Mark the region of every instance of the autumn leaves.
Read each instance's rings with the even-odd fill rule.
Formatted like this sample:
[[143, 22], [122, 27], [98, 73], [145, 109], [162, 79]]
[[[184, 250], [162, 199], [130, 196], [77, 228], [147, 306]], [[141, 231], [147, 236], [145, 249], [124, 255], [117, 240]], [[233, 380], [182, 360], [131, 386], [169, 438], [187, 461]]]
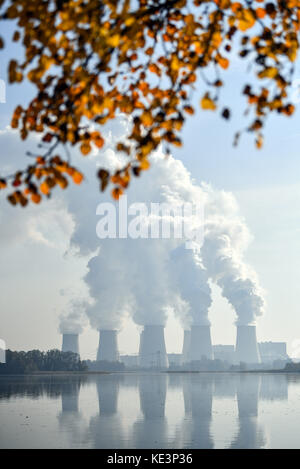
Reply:
[[[102, 191], [112, 184], [112, 196], [117, 200], [133, 179], [149, 168], [149, 155], [161, 145], [169, 153], [172, 146], [182, 146], [180, 133], [186, 120], [199, 107], [205, 111], [216, 111], [219, 107], [219, 96], [224, 83], [222, 73], [230, 67], [233, 54], [247, 61], [257, 81], [256, 86], [246, 83], [242, 91], [252, 118], [246, 130], [254, 133], [256, 146], [260, 148], [263, 142], [263, 129], [266, 118], [272, 111], [289, 116], [295, 111], [288, 92], [299, 47], [300, 7], [298, 0], [277, 1], [247, 0], [243, 1], [217, 0], [116, 1], [112, 0], [68, 0], [56, 3], [56, 10], [51, 2], [37, 2], [33, 0], [13, 0], [6, 4], [0, 0], [2, 19], [16, 21], [17, 26], [12, 38], [14, 42], [23, 41], [24, 61], [11, 60], [9, 68], [10, 83], [19, 83], [28, 78], [36, 88], [36, 95], [26, 108], [18, 106], [13, 115], [11, 125], [25, 139], [32, 133], [40, 133], [44, 151], [26, 168], [19, 171], [9, 179], [3, 174], [0, 179], [0, 189], [13, 188], [9, 201], [24, 206], [30, 201], [38, 203], [45, 197], [50, 197], [54, 187], [66, 188], [70, 181], [80, 185], [84, 175], [73, 167], [68, 158], [57, 154], [59, 145], [78, 148], [85, 158], [92, 150], [101, 151], [105, 143], [101, 127], [121, 113], [127, 114], [132, 122], [126, 141], [117, 143], [116, 149], [124, 155], [124, 165], [112, 174], [104, 168], [97, 173]], [[200, 106], [193, 101], [193, 92], [199, 81], [202, 92]], [[232, 110], [226, 107], [221, 110], [221, 117], [229, 120]], [[0, 38], [0, 48], [5, 42]]]

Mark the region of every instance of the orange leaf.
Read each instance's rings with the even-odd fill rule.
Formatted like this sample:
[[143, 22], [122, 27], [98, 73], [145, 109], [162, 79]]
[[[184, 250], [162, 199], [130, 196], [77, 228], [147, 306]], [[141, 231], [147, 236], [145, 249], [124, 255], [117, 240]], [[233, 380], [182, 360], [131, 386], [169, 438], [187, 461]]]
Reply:
[[266, 13], [265, 9], [263, 8], [257, 8], [256, 10], [256, 14], [258, 18], [262, 18], [261, 19], [265, 17]]
[[32, 202], [36, 203], [34, 204], [39, 204], [41, 201], [41, 196], [38, 194], [32, 194], [31, 198]]
[[115, 200], [119, 200], [120, 198], [123, 194], [123, 193], [122, 189], [118, 188], [114, 188], [112, 191], [112, 196]]
[[43, 194], [48, 195], [50, 191], [49, 188], [48, 184], [45, 182], [44, 182], [40, 185], [40, 189]]
[[80, 148], [81, 151], [84, 156], [88, 155], [90, 153], [91, 149], [91, 145], [88, 143], [83, 143]]
[[75, 171], [72, 178], [74, 183], [80, 185], [83, 180], [83, 176], [79, 171]]

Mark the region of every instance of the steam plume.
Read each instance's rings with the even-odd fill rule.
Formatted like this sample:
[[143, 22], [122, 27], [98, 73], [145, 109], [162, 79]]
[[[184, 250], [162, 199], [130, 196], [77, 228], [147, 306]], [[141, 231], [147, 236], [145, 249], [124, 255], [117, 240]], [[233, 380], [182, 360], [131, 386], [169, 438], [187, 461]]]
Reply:
[[208, 312], [212, 302], [211, 293], [211, 289], [208, 282], [208, 274], [202, 265], [199, 253], [195, 252], [191, 249], [187, 250], [183, 244], [171, 253], [170, 272], [172, 276], [176, 289], [179, 293], [183, 304], [175, 309], [180, 317], [184, 328], [188, 328], [193, 325], [209, 325]]
[[82, 299], [71, 299], [65, 311], [60, 318], [60, 332], [63, 334], [78, 334], [82, 333], [84, 324], [86, 322], [85, 317], [85, 312], [88, 305], [87, 301]]
[[[204, 240], [200, 253], [185, 249], [185, 239], [97, 239], [95, 227], [97, 222], [96, 207], [102, 201], [112, 202], [109, 192], [103, 196], [94, 184], [82, 194], [78, 189], [69, 192], [68, 204], [75, 226], [71, 242], [81, 256], [86, 256], [88, 268], [85, 280], [89, 288], [92, 303], [86, 310], [93, 328], [121, 328], [122, 318], [130, 313], [138, 325], [165, 325], [168, 307], [179, 305], [179, 297], [183, 306], [180, 311], [182, 322], [192, 324], [209, 324], [207, 312], [211, 302], [210, 288], [208, 282], [208, 277], [220, 286], [224, 295], [236, 311], [238, 324], [250, 324], [263, 313], [264, 301], [255, 273], [243, 262], [243, 255], [250, 238], [244, 220], [240, 217], [234, 197], [230, 194], [215, 190], [207, 184], [198, 185], [193, 181], [190, 174], [181, 162], [170, 156], [166, 158], [161, 151], [157, 151], [151, 158], [152, 169], [140, 179], [135, 179], [128, 191], [128, 205], [138, 202], [146, 202], [148, 207], [154, 202], [176, 204], [199, 201], [205, 205]], [[88, 179], [93, 179], [98, 162], [109, 169], [124, 166], [124, 161], [111, 149], [115, 144], [114, 138], [110, 135], [110, 143], [101, 154], [95, 152], [85, 163], [89, 169], [85, 171]], [[120, 128], [127, 126], [127, 122], [120, 119]], [[178, 277], [174, 279], [170, 270], [178, 272]], [[150, 223], [150, 219], [146, 214], [145, 221]], [[176, 219], [171, 215], [173, 226]]]

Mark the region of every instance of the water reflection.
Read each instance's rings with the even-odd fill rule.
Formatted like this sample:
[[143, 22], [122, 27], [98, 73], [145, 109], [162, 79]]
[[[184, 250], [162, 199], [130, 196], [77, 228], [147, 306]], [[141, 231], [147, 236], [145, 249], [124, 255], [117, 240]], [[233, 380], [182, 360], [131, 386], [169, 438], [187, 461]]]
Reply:
[[184, 447], [203, 449], [204, 448], [208, 449], [213, 448], [214, 444], [210, 429], [212, 417], [212, 411], [213, 391], [214, 381], [212, 376], [208, 377], [201, 377], [201, 375], [193, 374], [186, 377], [183, 381], [183, 390], [185, 414], [182, 427], [183, 443]]
[[231, 445], [231, 449], [248, 448], [263, 448], [266, 442], [263, 427], [258, 422], [258, 403], [260, 387], [261, 376], [256, 374], [249, 375], [245, 374], [241, 374], [236, 378], [239, 427], [238, 433]]
[[153, 375], [141, 375], [138, 383], [139, 389], [140, 407], [143, 417], [138, 419], [134, 424], [133, 429], [133, 444], [135, 448], [160, 448], [162, 442], [168, 442], [168, 426], [165, 414], [165, 410], [167, 393], [167, 374], [159, 374]]
[[121, 417], [118, 412], [118, 400], [120, 385], [123, 381], [123, 375], [108, 375], [96, 381], [96, 385], [98, 398], [99, 412], [96, 416], [91, 418], [89, 428], [89, 438], [92, 442], [92, 447], [105, 449], [114, 448], [123, 448], [123, 444], [124, 440], [123, 435], [122, 422]]
[[273, 401], [284, 401], [288, 400], [288, 379], [293, 377], [285, 374], [263, 374], [261, 377], [260, 400]]
[[66, 432], [68, 434], [71, 447], [80, 447], [84, 434], [84, 418], [82, 412], [79, 411], [79, 400], [80, 390], [83, 383], [82, 378], [77, 379], [71, 378], [61, 382], [57, 388], [60, 392], [61, 396], [61, 411], [58, 415], [59, 428], [62, 432]]
[[[215, 433], [226, 434], [228, 439], [222, 438], [223, 447], [236, 448], [258, 448], [269, 447], [273, 444], [267, 436], [273, 428], [264, 417], [264, 410], [266, 405], [269, 412], [279, 413], [279, 419], [284, 418], [281, 405], [288, 406], [291, 399], [294, 412], [298, 412], [300, 422], [300, 404], [299, 399], [300, 375], [247, 373], [235, 374], [210, 373], [138, 374], [127, 374], [66, 376], [0, 377], [0, 418], [13, 431], [25, 432], [15, 412], [17, 402], [28, 415], [35, 410], [39, 412], [41, 421], [46, 420], [49, 413], [53, 414], [54, 421], [46, 424], [51, 425], [51, 437], [58, 440], [47, 443], [47, 436], [45, 432], [44, 448], [48, 446], [56, 447], [129, 448], [213, 448], [217, 446]], [[33, 419], [30, 436], [26, 435], [26, 446], [35, 447], [34, 434], [43, 430], [34, 426]], [[3, 425], [0, 432], [0, 447], [7, 447], [11, 440]], [[237, 422], [231, 440], [226, 425], [229, 420]], [[214, 403], [217, 404], [218, 412], [214, 412]], [[284, 427], [288, 429], [288, 421]], [[18, 440], [22, 439], [21, 432]]]

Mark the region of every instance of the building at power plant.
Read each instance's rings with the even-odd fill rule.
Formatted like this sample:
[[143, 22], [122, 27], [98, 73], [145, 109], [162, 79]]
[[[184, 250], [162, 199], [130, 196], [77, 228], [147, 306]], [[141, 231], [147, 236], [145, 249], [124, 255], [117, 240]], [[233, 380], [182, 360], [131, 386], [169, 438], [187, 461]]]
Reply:
[[126, 368], [138, 368], [139, 364], [139, 359], [138, 355], [121, 355], [120, 358], [120, 362], [124, 364]]
[[182, 362], [182, 354], [173, 353], [169, 353], [168, 356], [169, 367], [177, 367], [181, 366]]
[[214, 359], [219, 360], [225, 361], [232, 364], [236, 362], [235, 349], [234, 345], [214, 345], [213, 348]]
[[287, 344], [284, 342], [262, 342], [258, 344], [262, 362], [265, 363], [273, 362], [277, 360], [289, 360], [289, 358], [287, 352]]
[[189, 330], [185, 330], [184, 332], [184, 336], [182, 354], [182, 364], [188, 363], [190, 360], [189, 354], [190, 350], [190, 345], [191, 331]]

